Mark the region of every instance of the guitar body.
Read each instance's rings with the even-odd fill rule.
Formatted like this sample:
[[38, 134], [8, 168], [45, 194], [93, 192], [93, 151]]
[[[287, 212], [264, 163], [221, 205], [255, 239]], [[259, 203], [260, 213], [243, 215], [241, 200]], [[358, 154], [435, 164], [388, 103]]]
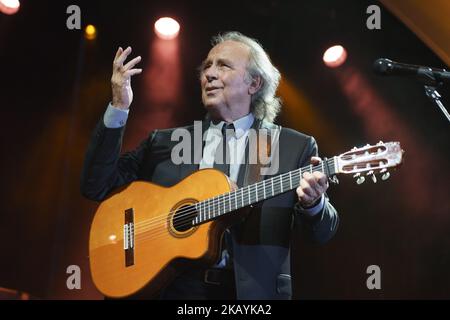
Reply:
[[141, 181], [133, 182], [116, 192], [100, 204], [93, 220], [90, 232], [89, 253], [91, 273], [96, 286], [104, 295], [116, 298], [130, 296], [146, 286], [145, 291], [151, 294], [156, 292], [176, 276], [178, 268], [183, 261], [195, 260], [212, 265], [219, 257], [220, 239], [228, 224], [225, 218], [195, 226], [185, 225], [186, 217], [184, 212], [190, 212], [185, 207], [206, 199], [231, 191], [233, 187], [227, 176], [214, 169], [204, 169], [196, 172], [170, 188], [161, 187], [152, 183]]

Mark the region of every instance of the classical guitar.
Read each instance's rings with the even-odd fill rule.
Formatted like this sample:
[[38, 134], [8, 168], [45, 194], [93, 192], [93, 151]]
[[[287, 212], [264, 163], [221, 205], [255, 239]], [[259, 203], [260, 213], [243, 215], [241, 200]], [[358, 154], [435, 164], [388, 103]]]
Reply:
[[336, 174], [353, 174], [359, 184], [368, 176], [376, 182], [376, 174], [381, 174], [383, 181], [389, 177], [388, 168], [396, 167], [401, 163], [403, 151], [398, 142], [379, 143], [354, 149], [337, 156], [323, 161], [318, 165], [311, 165], [278, 175], [238, 189], [234, 188], [228, 177], [221, 172], [213, 169], [199, 170], [172, 187], [167, 188], [144, 181], [135, 181], [115, 192], [99, 205], [91, 225], [89, 247], [90, 268], [94, 283], [104, 295], [117, 298], [129, 296], [145, 287], [146, 292], [154, 293], [174, 277], [181, 262], [194, 260], [212, 264], [219, 258], [221, 237], [227, 226], [225, 218], [238, 213], [240, 209], [292, 190], [298, 188], [303, 172], [321, 171], [336, 183]]

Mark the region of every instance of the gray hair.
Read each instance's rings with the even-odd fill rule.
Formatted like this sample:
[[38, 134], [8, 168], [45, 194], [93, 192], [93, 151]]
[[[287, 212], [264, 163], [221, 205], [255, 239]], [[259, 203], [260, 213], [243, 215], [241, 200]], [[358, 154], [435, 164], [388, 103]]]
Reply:
[[249, 64], [247, 70], [250, 77], [254, 79], [259, 76], [262, 82], [261, 87], [252, 97], [251, 106], [251, 110], [257, 119], [268, 121], [272, 123], [280, 111], [281, 109], [281, 99], [275, 95], [278, 87], [281, 75], [277, 68], [272, 63], [268, 55], [265, 51], [260, 43], [255, 39], [246, 36], [238, 32], [233, 31], [217, 35], [212, 38], [211, 44], [214, 46], [225, 41], [234, 41], [242, 43], [249, 47], [250, 51]]

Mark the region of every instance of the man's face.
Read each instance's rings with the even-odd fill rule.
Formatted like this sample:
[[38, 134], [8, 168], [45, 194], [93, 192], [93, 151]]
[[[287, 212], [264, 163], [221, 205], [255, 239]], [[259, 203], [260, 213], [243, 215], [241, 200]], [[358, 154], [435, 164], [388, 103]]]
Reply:
[[245, 114], [250, 111], [251, 93], [250, 85], [251, 83], [247, 75], [247, 66], [249, 59], [249, 48], [244, 44], [234, 41], [225, 41], [212, 48], [202, 65], [201, 76], [202, 100], [204, 105], [208, 111], [215, 111], [227, 109], [233, 113], [239, 112]]

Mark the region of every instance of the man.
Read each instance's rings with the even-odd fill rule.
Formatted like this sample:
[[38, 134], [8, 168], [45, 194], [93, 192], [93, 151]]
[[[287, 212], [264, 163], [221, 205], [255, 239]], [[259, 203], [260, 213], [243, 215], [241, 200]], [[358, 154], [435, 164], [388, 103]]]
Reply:
[[[273, 121], [280, 109], [280, 103], [275, 94], [281, 76], [259, 43], [237, 32], [229, 32], [213, 38], [213, 47], [201, 67], [200, 76], [203, 104], [208, 114], [202, 125], [206, 138], [201, 150], [202, 157], [200, 163], [175, 165], [171, 158], [172, 150], [176, 143], [171, 140], [171, 135], [175, 129], [156, 130], [134, 151], [120, 156], [120, 149], [126, 121], [133, 96], [129, 79], [143, 70], [134, 68], [139, 61], [140, 56], [124, 63], [132, 48], [117, 51], [114, 61], [112, 80], [112, 101], [95, 131], [87, 153], [82, 178], [82, 193], [91, 200], [101, 201], [114, 189], [137, 179], [150, 181], [165, 186], [173, 185], [196, 170], [211, 167], [219, 168], [216, 156], [224, 145], [228, 147], [234, 159], [248, 159], [242, 164], [231, 162], [223, 170], [240, 188], [255, 181], [249, 180], [248, 145], [255, 142], [248, 138], [250, 129], [260, 131], [267, 128], [277, 133], [279, 153], [279, 174], [320, 161], [317, 155], [317, 145], [314, 138], [292, 130], [274, 125]], [[335, 234], [339, 219], [337, 213], [324, 194], [329, 185], [326, 177], [322, 172], [304, 173], [296, 192], [291, 191], [269, 199], [251, 208], [250, 213], [226, 231], [222, 257], [215, 266], [194, 267], [186, 271], [170, 285], [161, 292], [161, 297], [168, 299], [290, 299], [292, 295], [290, 263], [290, 242], [291, 232], [302, 232], [315, 242], [324, 243]], [[225, 126], [231, 129], [231, 137], [218, 134]], [[193, 126], [187, 126], [186, 130], [193, 132]], [[261, 176], [256, 179], [266, 179], [268, 176]]]

